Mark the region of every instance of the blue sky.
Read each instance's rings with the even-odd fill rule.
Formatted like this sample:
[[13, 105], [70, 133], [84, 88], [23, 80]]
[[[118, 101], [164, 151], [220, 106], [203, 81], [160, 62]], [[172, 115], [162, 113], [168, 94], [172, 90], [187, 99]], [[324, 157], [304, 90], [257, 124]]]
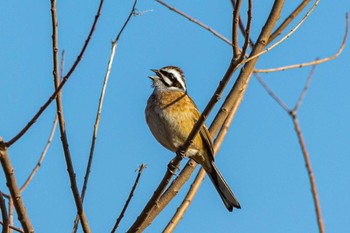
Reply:
[[[139, 1], [137, 9], [145, 14], [133, 18], [120, 39], [106, 93], [89, 185], [84, 205], [92, 232], [110, 232], [127, 196], [137, 174], [134, 170], [142, 163], [148, 164], [118, 232], [126, 231], [136, 218], [162, 177], [167, 164], [174, 155], [158, 144], [149, 131], [144, 118], [144, 107], [151, 92], [150, 69], [173, 65], [181, 67], [186, 74], [188, 92], [202, 111], [230, 62], [231, 48], [210, 33], [153, 1]], [[228, 213], [209, 180], [205, 180], [188, 211], [175, 232], [261, 232], [317, 232], [316, 217], [305, 165], [290, 117], [276, 103], [253, 77], [250, 85], [216, 160], [217, 165], [242, 205], [242, 209]], [[317, 66], [308, 92], [298, 114], [300, 123], [315, 175], [325, 228], [330, 233], [346, 232], [350, 227], [350, 168], [349, 118], [350, 114], [349, 95], [350, 83], [349, 48], [348, 45], [338, 59]], [[0, 119], [0, 136], [8, 141], [27, 123], [53, 91], [51, 40], [51, 18], [49, 1], [1, 1], [0, 6], [0, 52], [0, 97], [2, 101]], [[77, 180], [80, 190], [83, 181], [99, 96], [112, 42], [129, 13], [132, 1], [118, 1], [106, 1], [94, 35], [82, 61], [63, 90], [63, 104], [68, 137]], [[43, 164], [23, 196], [28, 213], [36, 232], [70, 232], [76, 211], [71, 192], [58, 130]], [[256, 68], [270, 68], [309, 61], [333, 55], [340, 46], [345, 30], [345, 15], [350, 9], [348, 1], [322, 1], [304, 24], [286, 41], [259, 59]], [[98, 4], [79, 0], [59, 2], [57, 8], [59, 27], [59, 50], [65, 50], [65, 69], [72, 65], [90, 29]], [[24, 137], [8, 150], [18, 183], [22, 184], [35, 165], [46, 142], [55, 116], [55, 106], [53, 103]], [[230, 38], [231, 22], [231, 6], [229, 1], [168, 1], [174, 6]], [[311, 67], [300, 69], [262, 75], [265, 81], [289, 107], [294, 107]], [[145, 232], [161, 232], [176, 209], [189, 187], [189, 182], [174, 200]], [[256, 39], [274, 1], [256, 1], [253, 6], [252, 38]], [[297, 6], [288, 0], [281, 16], [282, 20]], [[7, 192], [5, 178], [0, 174], [0, 191]], [[209, 125], [215, 114], [208, 118]]]

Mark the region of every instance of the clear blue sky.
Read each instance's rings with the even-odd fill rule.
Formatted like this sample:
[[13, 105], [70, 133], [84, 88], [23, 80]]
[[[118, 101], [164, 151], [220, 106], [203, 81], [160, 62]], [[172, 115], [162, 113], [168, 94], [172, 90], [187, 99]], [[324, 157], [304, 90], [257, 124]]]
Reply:
[[[134, 170], [142, 163], [148, 164], [118, 232], [125, 232], [138, 215], [163, 175], [167, 164], [174, 155], [156, 142], [145, 123], [144, 110], [147, 99], [151, 92], [150, 69], [170, 65], [180, 66], [185, 72], [189, 93], [202, 111], [230, 62], [231, 48], [210, 33], [153, 1], [139, 1], [137, 9], [148, 13], [133, 18], [120, 40], [106, 93], [89, 185], [84, 206], [92, 232], [110, 232], [137, 174]], [[242, 232], [267, 232], [272, 233], [317, 232], [317, 225], [307, 172], [291, 119], [253, 78], [235, 119], [216, 160], [217, 165], [240, 201], [243, 209], [228, 213], [209, 180], [205, 180], [188, 211], [174, 232]], [[350, 228], [350, 159], [349, 46], [347, 46], [339, 58], [316, 68], [312, 82], [298, 115], [316, 179], [326, 233], [348, 232]], [[0, 98], [2, 102], [0, 114], [0, 136], [8, 141], [26, 124], [53, 91], [50, 1], [0, 1], [0, 8]], [[111, 47], [111, 40], [115, 38], [130, 10], [132, 1], [106, 1], [94, 35], [82, 61], [63, 90], [63, 103], [68, 137], [79, 189], [82, 184], [101, 87]], [[30, 186], [23, 192], [23, 199], [36, 232], [70, 232], [76, 211], [71, 192], [58, 130], [44, 162]], [[340, 46], [345, 31], [345, 13], [350, 10], [348, 1], [322, 1], [306, 22], [287, 41], [259, 59], [257, 68], [269, 68], [309, 61], [333, 55]], [[59, 1], [57, 10], [59, 25], [59, 50], [66, 50], [65, 63], [66, 70], [73, 63], [88, 33], [98, 4], [81, 1]], [[52, 104], [25, 136], [9, 150], [18, 183], [22, 184], [36, 163], [47, 140], [55, 114], [55, 105]], [[231, 6], [229, 1], [168, 1], [174, 6], [206, 24], [230, 39], [231, 21]], [[308, 68], [263, 75], [264, 79], [290, 108], [295, 104], [310, 70]], [[189, 182], [175, 199], [145, 232], [161, 232], [189, 187]], [[252, 38], [256, 38], [273, 2], [254, 1]], [[285, 18], [298, 4], [288, 0], [280, 18]], [[2, 171], [0, 177], [0, 190], [8, 193]]]

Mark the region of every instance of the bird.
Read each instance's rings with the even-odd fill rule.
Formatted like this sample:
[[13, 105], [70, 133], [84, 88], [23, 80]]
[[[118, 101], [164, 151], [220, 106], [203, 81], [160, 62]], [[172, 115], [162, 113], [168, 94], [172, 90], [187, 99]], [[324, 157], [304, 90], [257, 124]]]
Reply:
[[[146, 122], [152, 134], [160, 144], [169, 150], [175, 152], [183, 146], [183, 145], [200, 116], [198, 108], [188, 94], [187, 91], [184, 73], [179, 67], [173, 66], [166, 66], [160, 69], [150, 69], [156, 74], [149, 77], [152, 81], [153, 92], [148, 99], [145, 111]], [[185, 156], [190, 158], [203, 167], [220, 196], [227, 209], [231, 212], [234, 207], [240, 209], [241, 207], [238, 201], [214, 163], [214, 153], [211, 136], [205, 124], [204, 124], [194, 139]]]

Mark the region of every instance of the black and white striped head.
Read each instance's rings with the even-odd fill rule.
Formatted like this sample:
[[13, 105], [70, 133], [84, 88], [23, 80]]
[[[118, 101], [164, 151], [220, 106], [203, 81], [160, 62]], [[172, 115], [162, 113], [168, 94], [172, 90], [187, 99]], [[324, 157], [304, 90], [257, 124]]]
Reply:
[[153, 82], [152, 86], [154, 87], [156, 91], [167, 91], [165, 90], [174, 91], [181, 91], [186, 92], [186, 85], [183, 71], [179, 68], [175, 66], [167, 66], [158, 70], [154, 69], [150, 69], [157, 75], [155, 76], [149, 76], [149, 78], [151, 78]]

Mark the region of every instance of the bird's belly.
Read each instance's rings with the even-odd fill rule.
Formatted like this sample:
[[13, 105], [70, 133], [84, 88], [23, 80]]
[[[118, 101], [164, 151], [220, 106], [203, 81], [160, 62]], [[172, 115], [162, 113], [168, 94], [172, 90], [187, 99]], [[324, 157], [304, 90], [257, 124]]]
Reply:
[[[194, 124], [193, 119], [189, 119], [186, 112], [179, 114], [172, 114], [163, 110], [159, 108], [154, 108], [153, 111], [149, 111], [146, 117], [147, 122], [152, 133], [159, 143], [171, 151], [176, 152], [180, 146], [182, 146], [187, 138]], [[190, 149], [188, 151], [186, 155], [190, 157], [198, 152], [196, 146], [196, 139], [194, 142]], [[199, 135], [195, 138], [199, 140]]]

